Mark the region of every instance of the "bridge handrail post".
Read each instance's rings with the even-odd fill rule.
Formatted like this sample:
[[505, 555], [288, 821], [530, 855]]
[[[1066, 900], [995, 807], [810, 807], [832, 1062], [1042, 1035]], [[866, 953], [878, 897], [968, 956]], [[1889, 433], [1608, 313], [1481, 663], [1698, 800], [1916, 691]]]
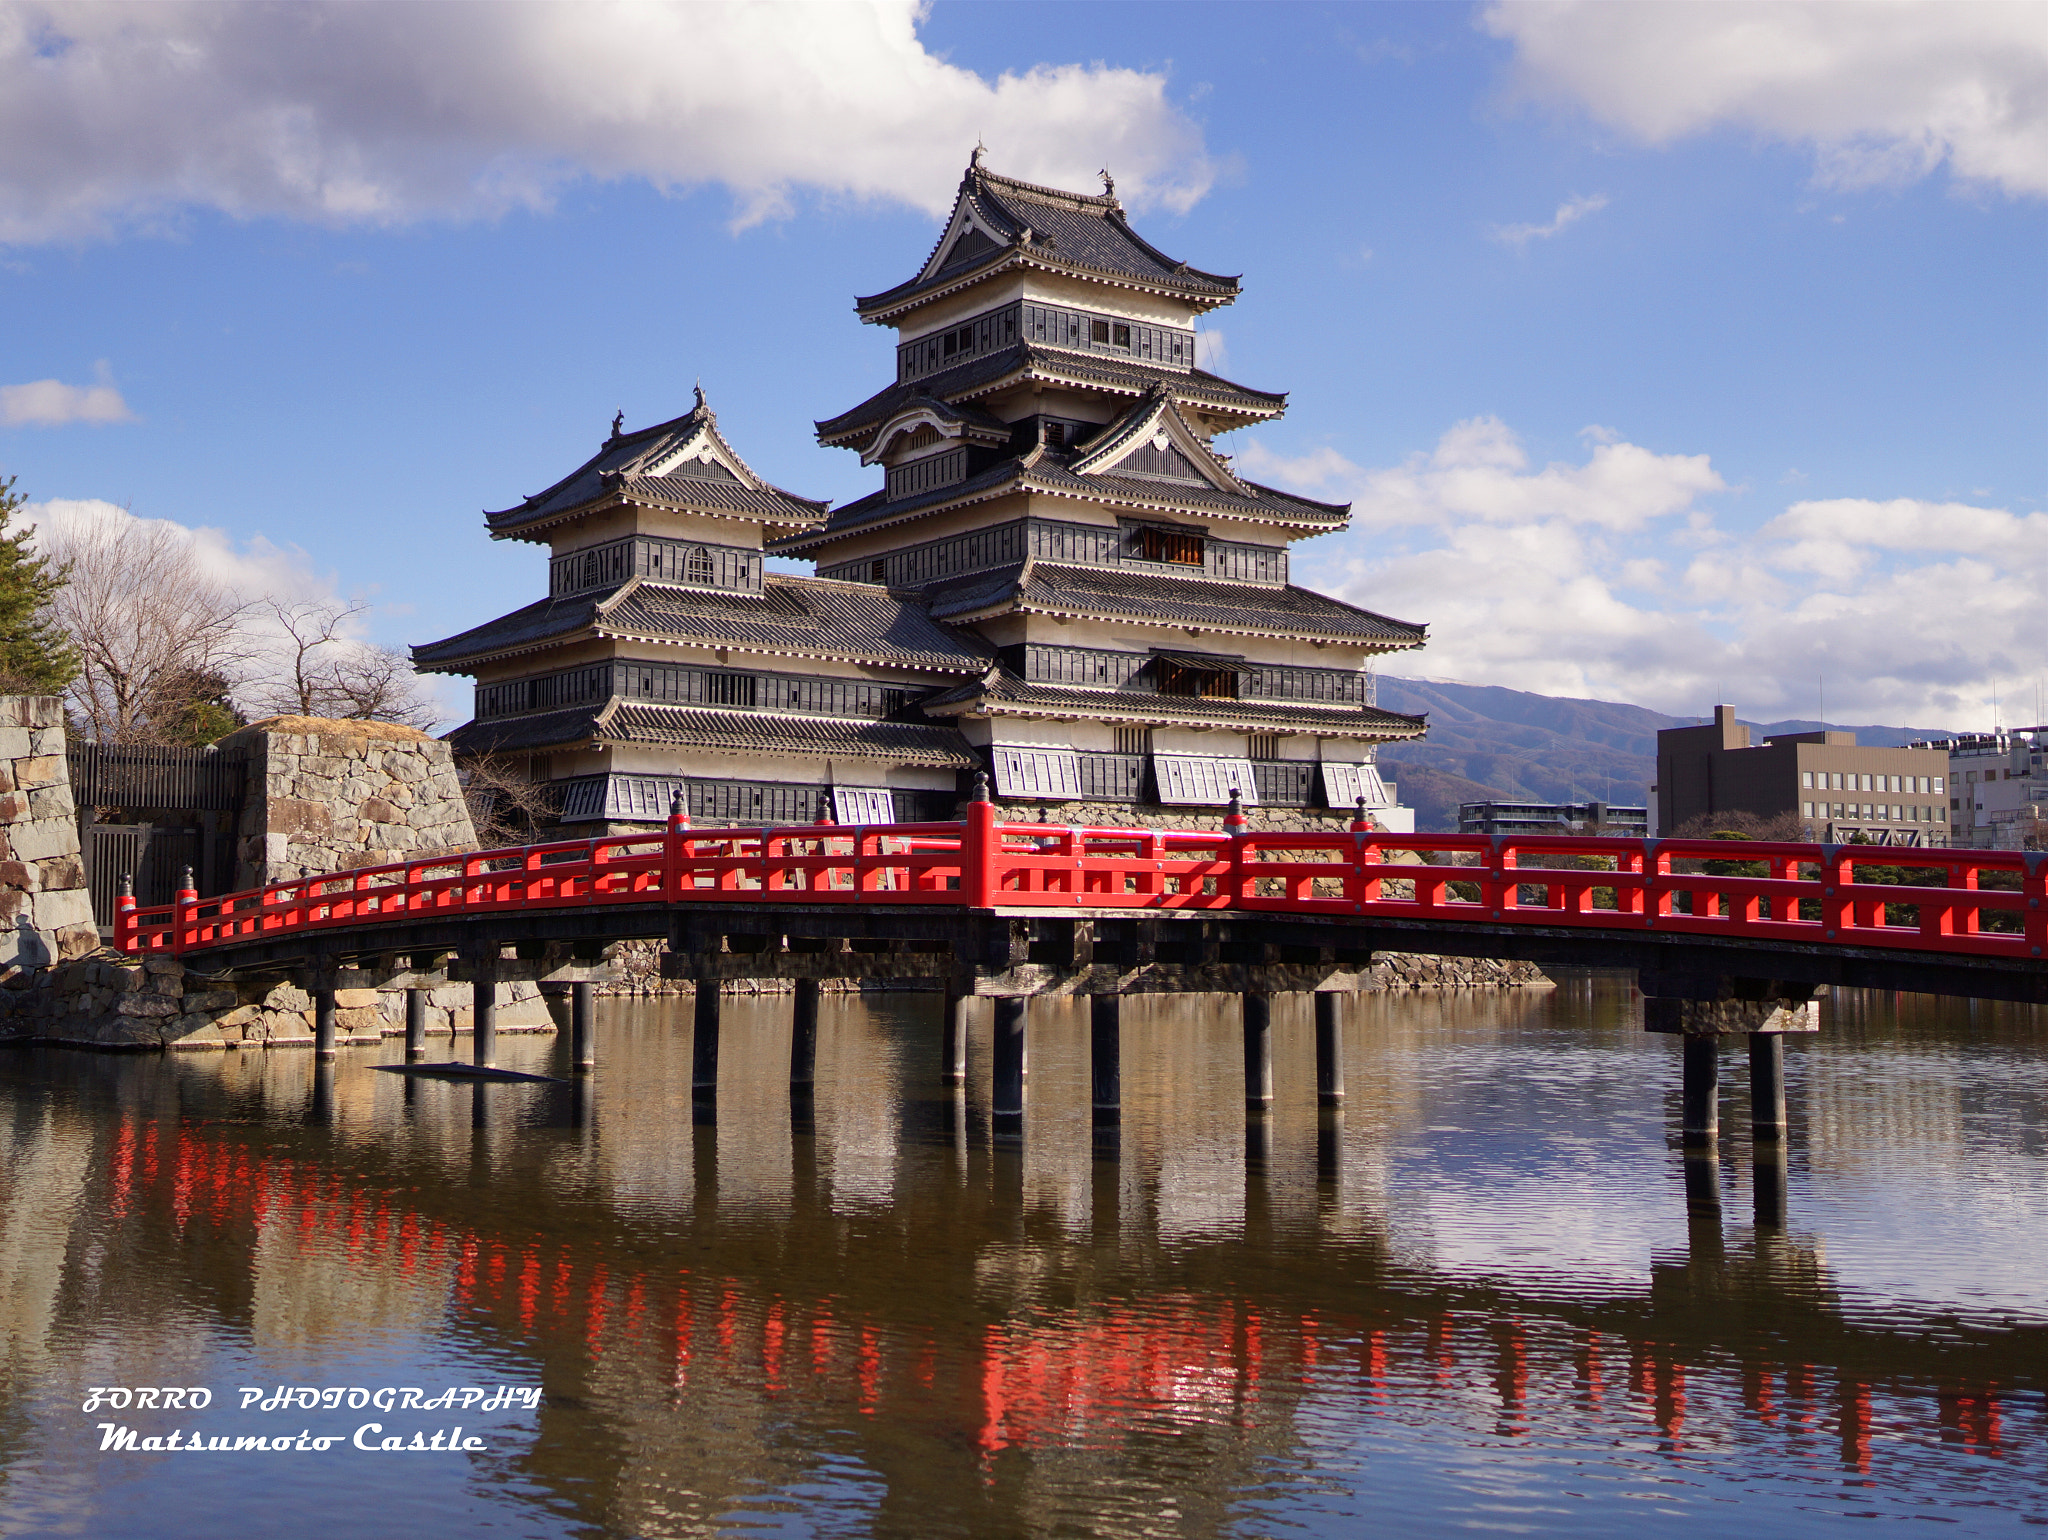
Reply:
[[1819, 869], [1822, 884], [1821, 915], [1825, 939], [1842, 940], [1844, 930], [1850, 929], [1853, 916], [1853, 896], [1846, 891], [1853, 882], [1853, 866], [1847, 847], [1839, 844], [1823, 844]]
[[198, 897], [192, 868], [188, 866], [183, 871], [180, 887], [174, 893], [174, 919], [171, 950], [175, 953], [183, 952], [196, 941], [191, 911], [196, 904]]
[[1228, 907], [1237, 907], [1244, 902], [1246, 882], [1245, 861], [1248, 820], [1243, 807], [1240, 788], [1232, 786], [1223, 822], [1224, 831], [1229, 838], [1229, 872], [1225, 895]]
[[123, 873], [115, 907], [114, 949], [125, 954], [133, 954], [139, 950], [136, 915], [137, 903], [134, 895], [132, 874]]
[[986, 774], [976, 775], [974, 798], [966, 806], [961, 838], [961, 881], [962, 903], [973, 908], [994, 908], [997, 875], [995, 861], [999, 835], [994, 804], [990, 799]]
[[2029, 852], [2022, 855], [2023, 864], [2021, 890], [2025, 906], [2023, 913], [2023, 928], [2031, 957], [2048, 957], [2048, 852]]
[[683, 890], [682, 877], [683, 855], [690, 824], [681, 788], [673, 793], [664, 837], [664, 868], [663, 889], [665, 899], [670, 902], [678, 900]]

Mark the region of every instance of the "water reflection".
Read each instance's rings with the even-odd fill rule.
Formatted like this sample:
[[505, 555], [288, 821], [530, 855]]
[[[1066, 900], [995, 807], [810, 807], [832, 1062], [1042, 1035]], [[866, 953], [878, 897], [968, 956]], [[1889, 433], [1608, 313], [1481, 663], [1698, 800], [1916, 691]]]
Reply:
[[[1696, 1160], [1675, 1148], [1675, 1048], [1644, 1033], [1627, 987], [1581, 979], [1552, 992], [1368, 998], [1346, 1003], [1347, 1104], [1317, 1108], [1308, 1001], [1275, 1002], [1273, 1108], [1247, 1117], [1233, 1002], [1198, 998], [1125, 1003], [1122, 1118], [1091, 1117], [1085, 1004], [1035, 1008], [1022, 1139], [993, 1138], [987, 1012], [972, 1014], [968, 1084], [942, 1084], [936, 996], [825, 997], [813, 1089], [791, 1096], [787, 999], [727, 1002], [716, 1108], [691, 1098], [689, 1008], [622, 1003], [600, 1015], [595, 1084], [454, 1084], [377, 1073], [360, 1053], [322, 1070], [293, 1052], [121, 1060], [21, 1051], [0, 1060], [11, 1151], [0, 1231], [7, 1381], [0, 1519], [68, 1511], [93, 1533], [198, 1534], [330, 1483], [337, 1533], [388, 1533], [397, 1520], [489, 1524], [518, 1533], [700, 1534], [747, 1528], [915, 1534], [1354, 1532], [1367, 1515], [1414, 1530], [1482, 1523], [1573, 1534], [1636, 1528], [1643, 1508], [1709, 1519], [1737, 1497], [1754, 1532], [1795, 1533], [1824, 1514], [1930, 1515], [1962, 1504], [1979, 1527], [2044, 1517], [2048, 1296], [2038, 1239], [2048, 1232], [2048, 1025], [2027, 1011], [1855, 996], [1833, 1002], [1822, 1035], [1787, 1045], [1792, 1138], [1760, 1158], [1743, 1136]], [[333, 1383], [346, 1373], [405, 1382], [542, 1382], [546, 1408], [505, 1428], [478, 1470], [217, 1467], [203, 1499], [148, 1460], [96, 1458], [75, 1390], [96, 1383]], [[564, 1070], [567, 1043], [508, 1037], [502, 1064]], [[1745, 1077], [1724, 1075], [1724, 1130], [1747, 1130]]]

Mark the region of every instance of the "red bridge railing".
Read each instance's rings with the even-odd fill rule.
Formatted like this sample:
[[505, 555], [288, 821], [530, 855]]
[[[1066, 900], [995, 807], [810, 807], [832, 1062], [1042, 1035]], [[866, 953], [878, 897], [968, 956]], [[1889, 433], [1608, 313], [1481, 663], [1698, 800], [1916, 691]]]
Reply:
[[[501, 912], [700, 902], [926, 905], [988, 909], [1228, 910], [1638, 930], [2027, 959], [2048, 953], [2048, 854], [1864, 846], [1451, 834], [1216, 832], [1090, 828], [999, 822], [984, 802], [959, 823], [694, 829], [676, 818], [666, 831], [439, 856], [282, 883], [201, 900], [188, 889], [171, 905], [141, 909], [122, 899], [114, 943], [121, 952], [183, 954], [286, 933]], [[1940, 886], [1875, 880], [1900, 866], [1940, 874]]]

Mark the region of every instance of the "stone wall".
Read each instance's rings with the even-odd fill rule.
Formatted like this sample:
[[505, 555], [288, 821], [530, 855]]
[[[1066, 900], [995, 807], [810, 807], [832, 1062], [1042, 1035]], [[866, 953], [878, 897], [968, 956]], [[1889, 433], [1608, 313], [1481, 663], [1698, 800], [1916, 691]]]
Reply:
[[476, 848], [476, 838], [447, 744], [419, 730], [392, 724], [285, 716], [253, 724], [222, 740], [222, 747], [248, 747], [252, 759], [250, 784], [238, 832], [236, 888]]
[[[104, 1049], [195, 1049], [312, 1047], [315, 1008], [311, 996], [296, 984], [263, 980], [215, 982], [191, 973], [172, 957], [130, 958], [107, 948], [22, 977], [22, 985], [0, 990], [0, 1033], [70, 1046]], [[369, 1044], [404, 1034], [404, 989], [336, 989], [337, 1043]], [[537, 984], [523, 981], [497, 985], [499, 1032], [550, 1032], [556, 1028]], [[428, 994], [427, 1031], [431, 1037], [472, 1030], [472, 986], [460, 983], [436, 985]]]
[[70, 790], [62, 700], [55, 697], [0, 696], [0, 915], [7, 932], [0, 940], [0, 979], [85, 955], [99, 946], [80, 848], [76, 816]]

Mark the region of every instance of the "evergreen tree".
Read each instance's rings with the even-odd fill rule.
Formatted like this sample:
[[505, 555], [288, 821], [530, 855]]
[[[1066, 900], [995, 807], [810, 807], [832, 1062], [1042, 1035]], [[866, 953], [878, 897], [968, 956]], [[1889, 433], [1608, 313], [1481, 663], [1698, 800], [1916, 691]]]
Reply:
[[82, 661], [71, 639], [49, 616], [50, 598], [68, 581], [68, 568], [52, 569], [47, 560], [33, 551], [33, 529], [7, 530], [12, 516], [27, 500], [13, 491], [15, 477], [0, 481], [0, 690], [22, 694], [61, 695], [78, 675]]

